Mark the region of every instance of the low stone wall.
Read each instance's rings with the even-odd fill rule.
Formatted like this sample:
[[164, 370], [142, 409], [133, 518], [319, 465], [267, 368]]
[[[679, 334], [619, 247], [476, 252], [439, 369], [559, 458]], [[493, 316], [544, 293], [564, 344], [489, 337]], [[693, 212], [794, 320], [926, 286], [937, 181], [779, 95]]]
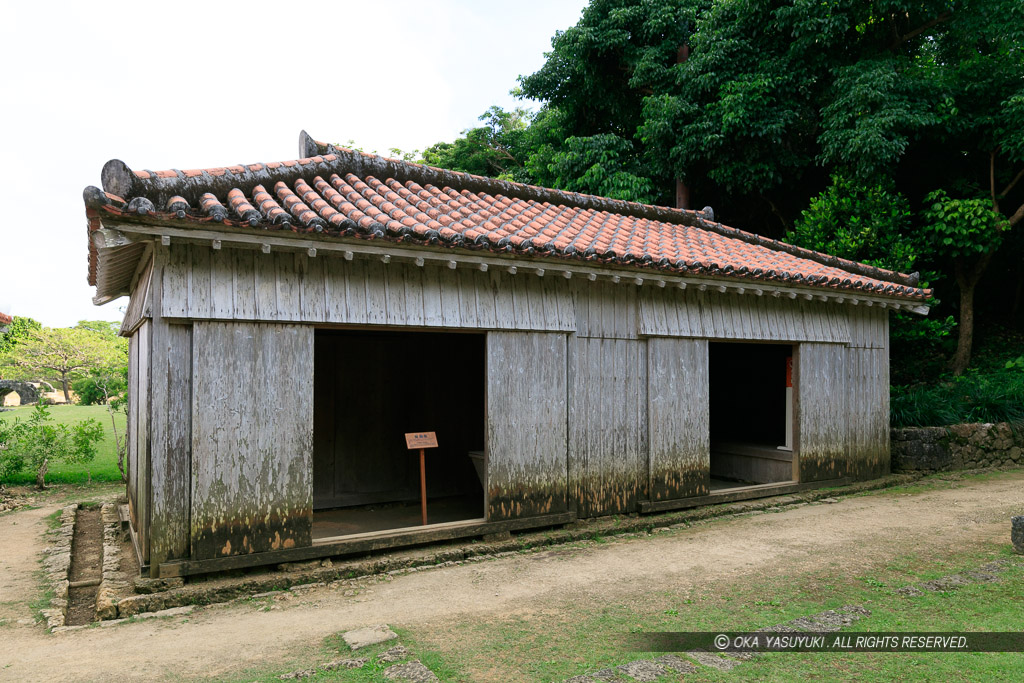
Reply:
[[927, 472], [1024, 465], [1024, 429], [1015, 433], [1008, 423], [981, 423], [936, 427], [895, 429], [891, 431], [891, 468], [893, 472]]

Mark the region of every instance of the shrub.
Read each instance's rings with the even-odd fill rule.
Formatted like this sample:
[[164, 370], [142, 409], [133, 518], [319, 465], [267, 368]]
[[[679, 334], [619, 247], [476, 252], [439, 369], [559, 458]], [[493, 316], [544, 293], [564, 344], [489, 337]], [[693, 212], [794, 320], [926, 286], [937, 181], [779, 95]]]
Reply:
[[73, 382], [72, 387], [78, 398], [78, 405], [104, 405], [109, 398], [122, 394], [127, 388], [126, 372], [112, 372], [102, 368], [91, 370], [88, 375]]
[[15, 419], [13, 423], [0, 423], [0, 482], [20, 471], [30, 468], [35, 474], [37, 487], [45, 489], [45, 478], [51, 461], [59, 460], [71, 463], [90, 463], [96, 456], [98, 443], [103, 440], [103, 431], [99, 421], [88, 419], [71, 426], [60, 424], [52, 424], [49, 409], [41, 404], [35, 407], [30, 418], [25, 421]]
[[933, 426], [978, 422], [987, 423], [1007, 422], [1019, 428], [1024, 427], [1024, 373], [1013, 365], [1001, 371], [984, 374], [973, 370], [961, 376], [952, 378], [932, 386], [922, 386], [909, 388], [893, 387], [890, 402], [892, 427]]

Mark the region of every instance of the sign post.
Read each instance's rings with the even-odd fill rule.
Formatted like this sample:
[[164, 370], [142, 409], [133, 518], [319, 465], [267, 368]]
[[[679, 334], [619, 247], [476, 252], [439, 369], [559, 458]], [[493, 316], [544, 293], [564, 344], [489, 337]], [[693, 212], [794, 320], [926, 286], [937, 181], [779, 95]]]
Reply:
[[422, 519], [422, 525], [427, 525], [427, 503], [425, 473], [425, 449], [438, 447], [437, 440], [435, 432], [416, 432], [405, 434], [406, 443], [409, 450], [419, 450], [420, 474], [421, 507]]

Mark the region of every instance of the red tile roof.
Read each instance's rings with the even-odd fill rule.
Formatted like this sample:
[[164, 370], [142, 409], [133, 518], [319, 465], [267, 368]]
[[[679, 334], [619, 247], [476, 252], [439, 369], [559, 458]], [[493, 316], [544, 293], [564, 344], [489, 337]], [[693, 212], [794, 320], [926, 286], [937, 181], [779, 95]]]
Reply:
[[[765, 282], [783, 282], [922, 300], [931, 293], [916, 287], [916, 278], [796, 247], [716, 223], [699, 212], [638, 204], [480, 177], [385, 158], [315, 142], [303, 132], [299, 145], [306, 157], [298, 160], [185, 171], [133, 171], [116, 159], [105, 164], [102, 175], [104, 190], [89, 186], [84, 194], [91, 231], [98, 228], [103, 215], [144, 222], [175, 222], [184, 226], [295, 231], [326, 239], [372, 239], [517, 254], [537, 258], [570, 259], [612, 266], [652, 268], [669, 274], [714, 276]], [[96, 283], [96, 256], [90, 240], [90, 284]]]
[[13, 321], [13, 317], [0, 311], [0, 326], [7, 325], [11, 324]]

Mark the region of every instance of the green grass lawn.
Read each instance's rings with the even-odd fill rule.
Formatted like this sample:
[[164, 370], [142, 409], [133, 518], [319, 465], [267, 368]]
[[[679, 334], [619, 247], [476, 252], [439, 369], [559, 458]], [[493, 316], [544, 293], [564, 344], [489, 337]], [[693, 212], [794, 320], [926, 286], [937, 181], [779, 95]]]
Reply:
[[[117, 465], [116, 446], [110, 417], [105, 406], [54, 405], [49, 407], [52, 422], [71, 425], [89, 418], [96, 419], [104, 427], [104, 440], [99, 444], [97, 457], [91, 463], [71, 464], [60, 462], [50, 462], [46, 483], [82, 483], [88, 481], [90, 474], [92, 481], [120, 481], [120, 474]], [[0, 420], [11, 421], [15, 419], [27, 420], [31, 415], [34, 406], [23, 406], [7, 412], [0, 413]], [[34, 473], [25, 471], [10, 478], [9, 484], [32, 484], [35, 480]], [[122, 411], [116, 414], [118, 432], [123, 435], [126, 424], [126, 417]]]

